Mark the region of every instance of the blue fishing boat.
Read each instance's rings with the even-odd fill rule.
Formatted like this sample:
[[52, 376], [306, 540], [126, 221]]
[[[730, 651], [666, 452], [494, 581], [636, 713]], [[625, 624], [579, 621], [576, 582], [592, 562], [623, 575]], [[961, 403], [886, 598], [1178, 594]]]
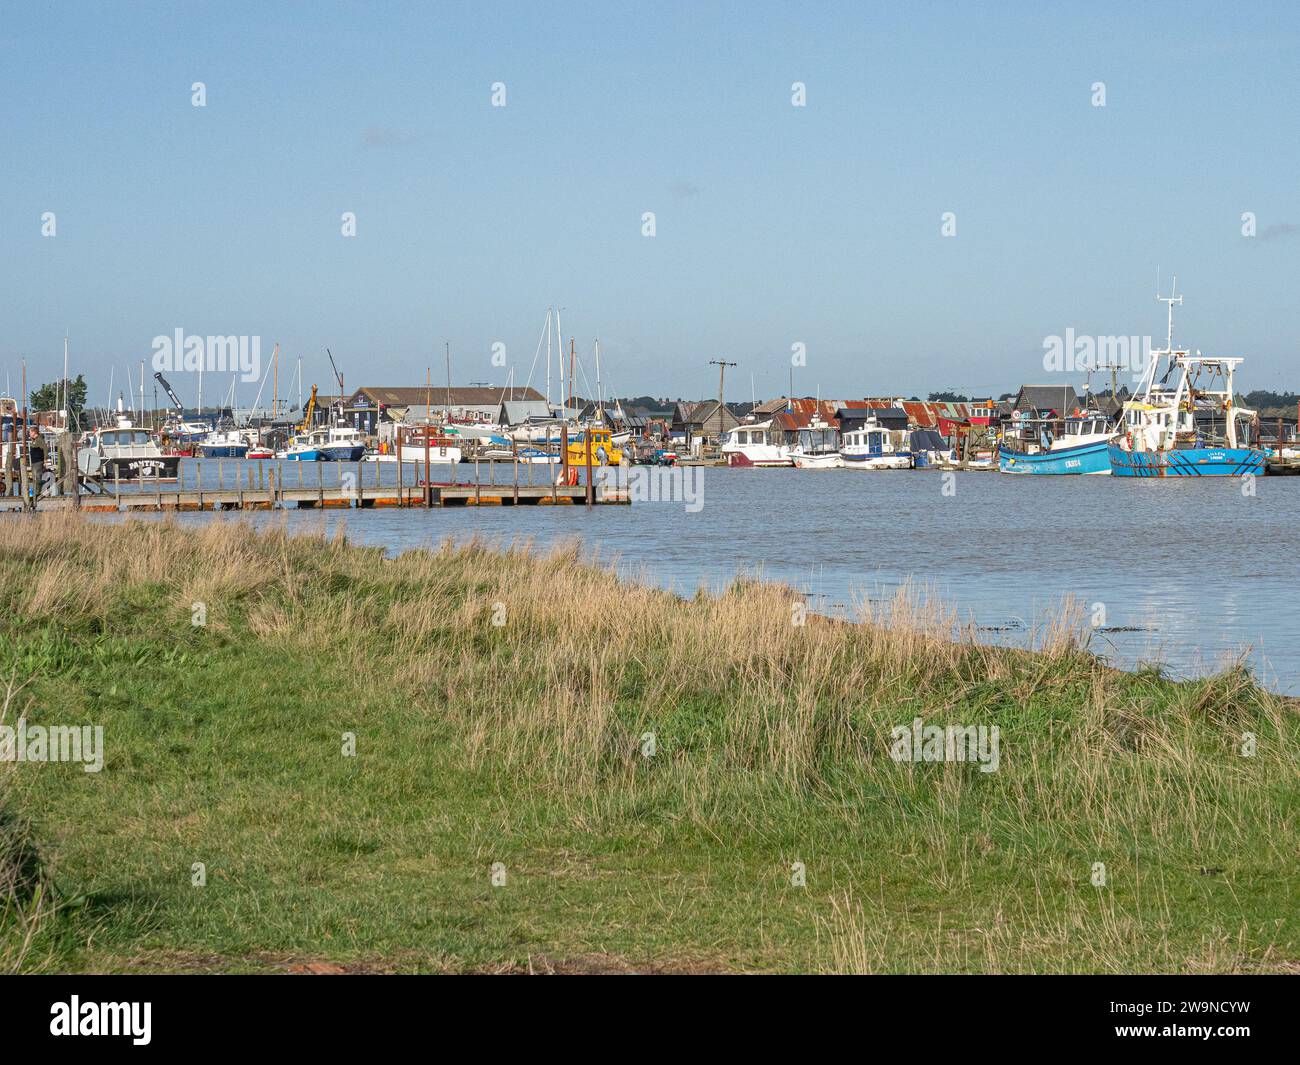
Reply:
[[999, 449], [999, 469], [1001, 473], [1023, 474], [1080, 475], [1106, 475], [1112, 472], [1108, 448], [1108, 437], [1100, 440], [1074, 446], [1060, 447], [1034, 454], [1018, 453]]
[[1192, 447], [1161, 452], [1130, 451], [1118, 444], [1110, 444], [1108, 454], [1114, 475], [1137, 477], [1180, 477], [1263, 475], [1266, 458], [1259, 448], [1220, 448]]
[[1103, 475], [1112, 473], [1107, 443], [1115, 436], [1115, 429], [1110, 418], [1102, 411], [1090, 408], [1076, 410], [1070, 417], [1060, 418], [1055, 411], [1013, 412], [1012, 419], [998, 443], [999, 472], [1013, 474], [1084, 475]]
[[244, 458], [250, 446], [249, 442], [238, 432], [233, 430], [215, 430], [194, 444], [195, 453], [198, 457], [209, 458]]
[[[1173, 306], [1183, 301], [1171, 293], [1171, 297], [1157, 297], [1168, 304], [1169, 323], [1166, 349], [1153, 354], [1139, 397], [1124, 404], [1123, 433], [1107, 447], [1113, 475], [1131, 477], [1189, 477], [1258, 475], [1264, 473], [1266, 457], [1262, 449], [1252, 445], [1251, 438], [1258, 419], [1256, 412], [1236, 405], [1233, 380], [1241, 358], [1211, 358], [1172, 347]], [[1157, 380], [1162, 365], [1164, 374]]]

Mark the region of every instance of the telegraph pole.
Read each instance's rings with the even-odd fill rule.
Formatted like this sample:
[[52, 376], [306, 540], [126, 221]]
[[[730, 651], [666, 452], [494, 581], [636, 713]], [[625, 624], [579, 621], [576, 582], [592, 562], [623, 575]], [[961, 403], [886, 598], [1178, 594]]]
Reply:
[[710, 360], [710, 365], [718, 365], [720, 374], [719, 381], [719, 392], [718, 396], [719, 412], [719, 423], [721, 428], [721, 411], [723, 404], [723, 394], [725, 374], [726, 367], [736, 367], [737, 363], [720, 360]]

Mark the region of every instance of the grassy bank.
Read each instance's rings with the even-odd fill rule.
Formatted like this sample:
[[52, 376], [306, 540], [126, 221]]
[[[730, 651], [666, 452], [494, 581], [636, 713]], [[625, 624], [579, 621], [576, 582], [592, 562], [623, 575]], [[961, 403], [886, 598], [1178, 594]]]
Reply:
[[[891, 627], [800, 620], [788, 590], [751, 583], [689, 601], [617, 580], [570, 549], [542, 557], [475, 544], [384, 559], [379, 551], [216, 520], [197, 529], [161, 522], [107, 525], [52, 514], [0, 522], [0, 676], [15, 679], [8, 721], [104, 726], [105, 764], [98, 774], [67, 764], [0, 764], [0, 803], [38, 848], [51, 888], [43, 914], [0, 920], [0, 967], [115, 971], [352, 968], [365, 970], [1244, 971], [1300, 969], [1296, 890], [1298, 714], [1238, 672], [1184, 684], [1106, 669], [1060, 628], [1032, 655], [950, 638], [950, 619], [897, 606]], [[889, 757], [891, 729], [919, 718], [940, 724], [1000, 726], [1000, 766], [900, 763]], [[206, 885], [193, 886], [194, 863], [205, 864]]]

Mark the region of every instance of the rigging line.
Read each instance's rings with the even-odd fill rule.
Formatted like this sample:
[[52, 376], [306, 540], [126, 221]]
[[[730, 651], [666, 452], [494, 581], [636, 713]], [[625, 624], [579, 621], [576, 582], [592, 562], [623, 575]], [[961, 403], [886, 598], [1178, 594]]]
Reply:
[[583, 381], [590, 395], [586, 398], [589, 404], [595, 401], [592, 397], [590, 383], [586, 377], [581, 356], [577, 356], [576, 360], [578, 369], [582, 376]]
[[267, 368], [264, 372], [262, 380], [252, 408], [249, 415], [250, 421], [255, 414], [260, 404], [262, 393], [266, 383], [268, 375], [270, 374], [272, 366], [272, 362], [268, 361]]
[[532, 362], [527, 380], [524, 387], [526, 389], [531, 387], [531, 381], [537, 365], [543, 341], [549, 337], [550, 313], [549, 309], [539, 338], [533, 361]]

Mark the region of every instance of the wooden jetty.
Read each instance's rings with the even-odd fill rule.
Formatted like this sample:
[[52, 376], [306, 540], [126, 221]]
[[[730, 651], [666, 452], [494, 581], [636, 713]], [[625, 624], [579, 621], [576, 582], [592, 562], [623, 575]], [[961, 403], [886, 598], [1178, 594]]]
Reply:
[[[528, 464], [516, 464], [510, 481], [476, 479], [471, 483], [424, 481], [423, 463], [352, 463], [216, 460], [182, 460], [179, 477], [173, 480], [113, 481], [84, 476], [60, 479], [51, 493], [0, 495], [0, 511], [76, 509], [89, 512], [193, 511], [510, 506], [563, 506], [630, 505], [625, 469], [607, 470], [602, 478], [578, 478], [579, 466], [556, 482], [554, 467], [539, 484]], [[521, 483], [520, 466], [525, 470], [526, 483]]]

